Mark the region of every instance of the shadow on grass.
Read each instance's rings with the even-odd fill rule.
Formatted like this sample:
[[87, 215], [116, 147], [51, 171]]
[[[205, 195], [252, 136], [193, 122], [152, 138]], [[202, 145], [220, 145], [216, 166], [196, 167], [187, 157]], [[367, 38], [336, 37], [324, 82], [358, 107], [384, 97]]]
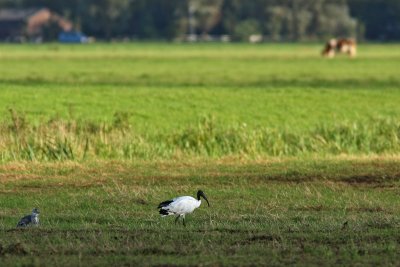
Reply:
[[112, 77], [106, 80], [99, 79], [85, 80], [79, 80], [60, 77], [57, 81], [50, 79], [35, 78], [13, 79], [8, 79], [0, 78], [0, 84], [5, 85], [14, 85], [34, 87], [49, 86], [82, 85], [105, 86], [143, 86], [169, 88], [172, 86], [176, 88], [192, 86], [193, 87], [207, 87], [211, 86], [225, 88], [223, 87], [235, 88], [248, 87], [256, 89], [263, 88], [267, 89], [286, 88], [291, 88], [295, 87], [311, 89], [341, 89], [345, 90], [356, 89], [371, 89], [394, 88], [398, 88], [400, 83], [400, 79], [395, 78], [385, 79], [342, 79], [336, 80], [312, 78], [308, 79], [276, 79], [272, 78], [258, 79], [243, 81], [231, 81], [228, 79], [217, 79], [208, 82], [196, 81], [177, 81], [173, 80], [169, 81], [164, 79], [156, 79], [157, 77], [146, 76], [145, 78], [141, 77], [133, 78], [129, 80], [125, 80], [117, 78], [113, 79]]

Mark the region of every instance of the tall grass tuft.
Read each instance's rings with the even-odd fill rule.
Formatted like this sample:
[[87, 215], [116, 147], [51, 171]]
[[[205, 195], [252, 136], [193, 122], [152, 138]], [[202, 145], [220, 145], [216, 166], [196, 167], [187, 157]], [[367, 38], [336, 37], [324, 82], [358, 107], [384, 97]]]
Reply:
[[385, 117], [373, 118], [363, 121], [353, 121], [333, 123], [322, 123], [307, 132], [298, 132], [285, 129], [266, 127], [250, 128], [244, 123], [228, 126], [224, 125], [212, 116], [202, 117], [197, 123], [171, 133], [160, 133], [147, 136], [136, 134], [130, 122], [128, 113], [116, 113], [113, 121], [109, 123], [80, 120], [65, 120], [57, 118], [35, 124], [29, 122], [23, 114], [11, 109], [9, 118], [0, 123], [0, 162], [24, 160], [33, 161], [51, 161], [101, 159], [152, 159], [184, 157], [208, 157], [215, 158], [227, 156], [262, 157], [296, 156], [307, 155], [366, 154], [400, 154], [400, 119], [392, 117]]

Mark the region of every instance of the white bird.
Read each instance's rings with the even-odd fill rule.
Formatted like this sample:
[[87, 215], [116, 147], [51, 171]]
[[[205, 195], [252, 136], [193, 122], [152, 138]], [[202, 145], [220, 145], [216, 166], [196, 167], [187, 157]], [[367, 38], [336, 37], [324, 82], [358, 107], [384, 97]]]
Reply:
[[207, 202], [209, 207], [210, 205], [206, 196], [202, 190], [197, 191], [197, 199], [190, 196], [183, 196], [175, 198], [171, 200], [165, 201], [159, 204], [158, 208], [161, 215], [163, 217], [170, 215], [177, 215], [175, 221], [175, 225], [181, 216], [183, 219], [183, 225], [185, 225], [185, 215], [192, 212], [201, 205], [201, 201], [200, 197], [203, 197]]
[[20, 219], [20, 220], [17, 225], [17, 227], [25, 227], [29, 225], [30, 224], [34, 225], [38, 225], [39, 223], [39, 216], [40, 212], [38, 208], [34, 208], [32, 211], [33, 212], [29, 215], [27, 215]]

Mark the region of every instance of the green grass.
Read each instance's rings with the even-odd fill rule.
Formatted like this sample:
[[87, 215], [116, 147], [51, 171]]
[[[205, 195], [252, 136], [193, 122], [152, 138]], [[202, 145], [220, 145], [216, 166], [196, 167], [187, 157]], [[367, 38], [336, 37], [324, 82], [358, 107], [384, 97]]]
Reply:
[[[0, 266], [233, 266], [264, 265], [280, 266], [295, 265], [396, 266], [400, 260], [400, 203], [398, 199], [400, 192], [400, 106], [399, 45], [360, 44], [358, 57], [351, 60], [343, 56], [331, 60], [320, 58], [321, 45], [313, 44], [300, 45], [186, 44], [97, 44], [80, 46], [46, 45], [0, 45]], [[212, 207], [203, 206], [188, 217], [187, 226], [174, 225], [173, 218], [160, 218], [155, 207], [162, 201], [181, 195], [193, 195], [202, 188], [209, 198]], [[15, 230], [16, 221], [36, 206], [41, 209], [41, 227]]]
[[[296, 160], [256, 163], [223, 162], [143, 163], [100, 162], [81, 165], [76, 163], [48, 164], [13, 163], [1, 166], [0, 200], [2, 204], [0, 219], [0, 264], [8, 266], [28, 265], [33, 266], [56, 265], [60, 266], [159, 265], [284, 265], [289, 264], [301, 266], [338, 264], [343, 265], [395, 265], [400, 259], [399, 233], [400, 207], [398, 199], [400, 166], [398, 159], [376, 159], [363, 160]], [[187, 218], [187, 226], [174, 225], [173, 218], [160, 218], [155, 207], [162, 201], [178, 195], [194, 195], [199, 187], [205, 191], [212, 207], [202, 206]], [[15, 230], [14, 226], [21, 215], [30, 211], [33, 206], [41, 207], [41, 226], [36, 229]]]
[[376, 115], [393, 115], [398, 113], [397, 105], [399, 78], [397, 74], [399, 56], [397, 47], [369, 45], [361, 46], [358, 59], [351, 60], [341, 57], [334, 60], [325, 60], [319, 57], [320, 46], [280, 45], [245, 46], [241, 45], [150, 45], [141, 44], [135, 45], [59, 46], [55, 45], [41, 46], [1, 46], [0, 53], [2, 64], [0, 71], [2, 90], [1, 105], [5, 113], [8, 106], [26, 112], [29, 117], [35, 120], [57, 116], [74, 119], [111, 120], [114, 113], [118, 111], [131, 112], [131, 121], [140, 132], [147, 131], [147, 126], [151, 126], [151, 131], [175, 129], [183, 124], [188, 124], [205, 114], [213, 114], [227, 124], [245, 122], [252, 126], [265, 125], [292, 127], [298, 129], [308, 129], [322, 120], [356, 119]]
[[[357, 155], [380, 154], [398, 154], [399, 149], [400, 79], [398, 74], [400, 53], [397, 45], [360, 45], [358, 58], [350, 60], [342, 55], [332, 60], [320, 58], [321, 45], [296, 45], [186, 44], [129, 44], [74, 46], [50, 44], [41, 46], [29, 45], [1, 45], [0, 92], [0, 112], [3, 116], [0, 141], [1, 161], [23, 160], [96, 159], [158, 159], [186, 157], [215, 157], [234, 156], [255, 157], [352, 154]], [[24, 122], [24, 127], [16, 127], [10, 115], [9, 108]], [[66, 154], [62, 150], [72, 150]]]

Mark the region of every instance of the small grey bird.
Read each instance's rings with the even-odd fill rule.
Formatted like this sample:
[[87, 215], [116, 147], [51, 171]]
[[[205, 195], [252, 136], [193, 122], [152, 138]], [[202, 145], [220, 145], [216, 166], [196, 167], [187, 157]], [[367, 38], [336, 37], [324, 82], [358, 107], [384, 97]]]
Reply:
[[29, 215], [27, 215], [20, 219], [20, 220], [17, 225], [17, 227], [26, 227], [31, 224], [32, 225], [38, 225], [39, 223], [39, 216], [40, 212], [38, 208], [35, 208], [31, 211], [33, 212]]

